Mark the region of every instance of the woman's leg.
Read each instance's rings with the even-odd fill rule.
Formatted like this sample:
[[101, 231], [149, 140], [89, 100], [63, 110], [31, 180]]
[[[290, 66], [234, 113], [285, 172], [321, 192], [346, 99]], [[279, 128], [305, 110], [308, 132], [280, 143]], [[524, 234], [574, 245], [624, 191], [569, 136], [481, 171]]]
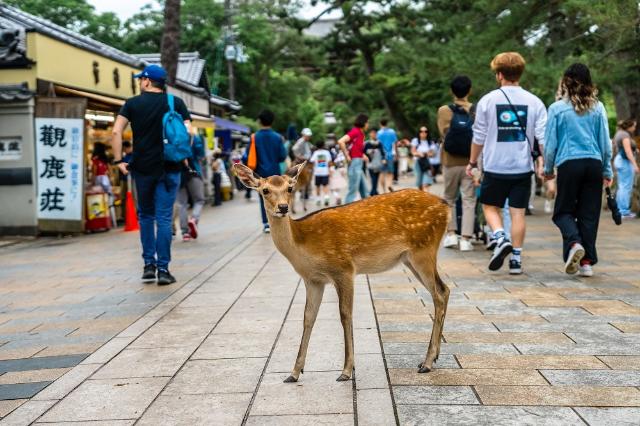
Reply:
[[345, 203], [349, 203], [354, 201], [357, 192], [358, 192], [360, 183], [359, 179], [361, 175], [362, 161], [359, 159], [352, 159], [352, 160], [348, 167], [348, 190], [347, 194], [345, 198]]
[[592, 265], [597, 263], [596, 241], [601, 209], [603, 180], [602, 171], [602, 163], [597, 160], [583, 160], [585, 163], [586, 171], [582, 185], [578, 193], [576, 211], [577, 224], [585, 252], [584, 260], [588, 260]]
[[375, 172], [371, 171], [369, 172], [371, 179], [371, 183], [372, 187], [370, 193], [371, 196], [378, 195], [378, 182], [380, 174], [380, 172]]
[[631, 195], [633, 187], [633, 170], [630, 161], [624, 159], [619, 155], [615, 158], [614, 162], [617, 172], [617, 188], [616, 199], [620, 212], [623, 216], [631, 213], [630, 208]]
[[582, 190], [583, 170], [582, 160], [571, 160], [564, 163], [558, 168], [557, 175], [557, 192], [554, 212], [552, 220], [560, 230], [563, 238], [563, 258], [566, 262], [569, 251], [574, 243], [583, 243], [577, 223], [575, 215], [576, 209], [576, 201]]

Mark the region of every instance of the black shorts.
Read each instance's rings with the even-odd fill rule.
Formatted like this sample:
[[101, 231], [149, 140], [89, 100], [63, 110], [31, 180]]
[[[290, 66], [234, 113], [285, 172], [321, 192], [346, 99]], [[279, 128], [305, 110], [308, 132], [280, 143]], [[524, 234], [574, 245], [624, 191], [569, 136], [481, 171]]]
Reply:
[[315, 186], [325, 186], [329, 185], [329, 176], [315, 176]]
[[504, 207], [506, 201], [508, 198], [510, 207], [515, 208], [524, 209], [528, 207], [531, 189], [531, 177], [532, 173], [513, 175], [502, 175], [485, 172], [481, 185], [480, 202], [487, 205], [498, 207]]

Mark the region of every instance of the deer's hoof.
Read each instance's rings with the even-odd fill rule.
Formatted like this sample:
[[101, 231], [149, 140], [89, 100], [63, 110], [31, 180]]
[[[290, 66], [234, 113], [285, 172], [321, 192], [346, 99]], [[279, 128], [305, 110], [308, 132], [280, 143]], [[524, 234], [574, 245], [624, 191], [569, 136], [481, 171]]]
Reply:
[[421, 363], [419, 367], [418, 373], [427, 373], [431, 371], [431, 369], [429, 367], [423, 366]]
[[350, 380], [350, 377], [344, 374], [341, 374], [337, 379], [336, 381], [340, 382], [342, 381], [346, 381]]
[[283, 381], [285, 382], [283, 383], [293, 383], [298, 381], [299, 380], [292, 375], [291, 375]]

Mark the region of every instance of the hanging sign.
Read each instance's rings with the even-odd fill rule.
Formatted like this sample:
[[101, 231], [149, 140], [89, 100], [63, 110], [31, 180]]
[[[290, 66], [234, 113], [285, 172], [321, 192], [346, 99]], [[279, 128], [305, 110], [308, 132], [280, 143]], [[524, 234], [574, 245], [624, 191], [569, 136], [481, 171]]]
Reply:
[[83, 204], [83, 129], [84, 123], [83, 119], [47, 118], [35, 118], [36, 129], [38, 192], [38, 219], [81, 220]]

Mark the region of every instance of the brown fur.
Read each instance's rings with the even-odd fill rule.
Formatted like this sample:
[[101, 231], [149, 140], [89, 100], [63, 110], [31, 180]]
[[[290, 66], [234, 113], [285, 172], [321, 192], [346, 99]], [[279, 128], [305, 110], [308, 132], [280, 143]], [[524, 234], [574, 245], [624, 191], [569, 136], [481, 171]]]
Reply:
[[[351, 375], [354, 363], [352, 333], [353, 281], [356, 274], [370, 274], [386, 271], [401, 262], [405, 264], [432, 295], [435, 313], [430, 343], [424, 360], [419, 367], [419, 372], [428, 372], [439, 355], [442, 330], [450, 291], [439, 277], [436, 265], [437, 252], [449, 219], [449, 210], [442, 198], [417, 190], [405, 190], [374, 197], [347, 205], [318, 211], [298, 220], [292, 219], [279, 208], [290, 203], [292, 197], [287, 188], [296, 184], [296, 178], [287, 176], [262, 179], [254, 176], [244, 165], [234, 165], [244, 185], [257, 189], [263, 197], [274, 243], [304, 280], [306, 288], [306, 300], [303, 335], [297, 359], [288, 381], [297, 381], [304, 366], [310, 335], [322, 298], [324, 286], [332, 282], [337, 290], [345, 343], [345, 359], [343, 371], [338, 380], [347, 380]], [[305, 166], [298, 165], [298, 175]]]
[[[305, 194], [305, 190], [311, 183], [313, 176], [313, 170], [314, 168], [313, 163], [305, 162], [303, 167], [298, 176], [293, 195], [291, 201], [291, 209], [292, 213], [296, 214], [295, 205], [295, 192], [299, 192], [301, 196], [302, 205], [305, 212], [308, 210], [306, 205], [307, 201], [304, 196]], [[294, 177], [296, 175], [294, 172]], [[309, 188], [309, 193], [311, 190]], [[275, 183], [272, 184], [276, 185]]]

